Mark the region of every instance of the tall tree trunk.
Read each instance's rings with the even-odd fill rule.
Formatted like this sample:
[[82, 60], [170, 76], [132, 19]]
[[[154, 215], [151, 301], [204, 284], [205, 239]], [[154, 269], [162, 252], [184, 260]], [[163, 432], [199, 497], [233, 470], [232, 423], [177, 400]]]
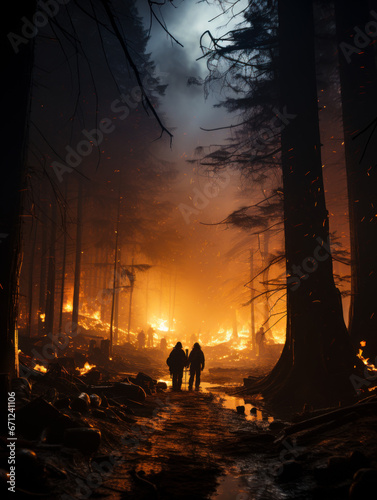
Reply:
[[121, 284], [120, 281], [121, 257], [121, 248], [119, 245], [118, 250], [118, 262], [117, 267], [116, 292], [115, 296], [114, 315], [114, 342], [115, 346], [118, 342], [119, 338], [119, 306], [120, 294], [121, 290], [120, 288]]
[[146, 278], [146, 283], [145, 302], [145, 323], [147, 326], [148, 322], [149, 316], [148, 317], [149, 311], [149, 273], [147, 273]]
[[38, 218], [32, 221], [33, 226], [32, 235], [31, 234], [32, 246], [30, 256], [29, 266], [28, 281], [28, 316], [27, 335], [30, 339], [32, 337], [33, 321], [33, 312], [34, 278], [34, 261], [37, 238], [38, 222]]
[[131, 338], [130, 331], [131, 333], [132, 315], [132, 302], [134, 286], [134, 258], [132, 258], [131, 271], [131, 275], [129, 276], [130, 286], [129, 308], [128, 319], [127, 341], [127, 342], [131, 342]]
[[64, 297], [65, 287], [66, 258], [67, 250], [67, 191], [66, 187], [65, 194], [65, 203], [63, 209], [63, 222], [62, 220], [63, 228], [63, 244], [62, 267], [62, 274], [60, 290], [59, 318], [58, 331], [61, 334], [63, 331], [62, 325], [63, 321]]
[[40, 269], [39, 286], [39, 295], [38, 318], [38, 334], [43, 333], [45, 326], [46, 300], [46, 286], [47, 264], [47, 233], [48, 235], [47, 226], [47, 206], [42, 202], [42, 213], [41, 217], [42, 221], [42, 232]]
[[31, 20], [36, 8], [36, 2], [32, 0], [20, 0], [18, 3], [10, 2], [2, 14], [1, 35], [3, 42], [2, 56], [3, 78], [1, 97], [1, 109], [6, 125], [2, 131], [2, 179], [0, 185], [0, 330], [0, 403], [1, 427], [0, 432], [5, 434], [5, 427], [8, 384], [11, 377], [18, 375], [17, 319], [19, 274], [21, 265], [20, 241], [21, 229], [20, 219], [21, 209], [21, 190], [23, 186], [25, 167], [25, 155], [30, 97], [33, 47], [32, 39], [16, 48], [10, 42], [8, 36], [12, 33], [20, 34], [25, 17]]
[[[119, 236], [120, 214], [121, 197], [120, 192], [120, 188], [121, 184], [119, 182], [119, 190], [117, 204], [117, 214], [115, 228], [115, 243], [114, 254], [113, 269], [112, 292], [111, 312], [110, 323], [110, 358], [112, 357], [114, 340], [113, 329], [114, 313], [116, 312], [116, 318], [116, 322], [118, 322], [118, 308], [119, 302], [117, 302], [117, 298], [119, 291], [117, 284], [119, 282], [118, 277], [118, 258], [119, 260], [118, 252]], [[116, 327], [117, 331], [116, 336], [118, 333], [118, 323]], [[116, 303], [117, 305], [116, 311], [114, 311]]]
[[80, 279], [81, 275], [81, 261], [82, 239], [82, 218], [83, 196], [82, 181], [83, 180], [79, 179], [78, 183], [77, 216], [76, 241], [75, 262], [74, 285], [73, 299], [72, 318], [72, 328], [77, 329], [78, 324], [79, 310]]
[[56, 218], [56, 200], [52, 200], [51, 206], [50, 237], [49, 247], [48, 268], [47, 284], [46, 305], [46, 311], [45, 324], [47, 335], [54, 335], [54, 329], [55, 295], [56, 267]]
[[264, 308], [264, 313], [265, 318], [264, 327], [265, 331], [270, 329], [269, 328], [270, 309], [269, 302], [269, 292], [268, 294], [269, 287], [268, 283], [269, 277], [269, 246], [270, 236], [268, 231], [265, 231], [263, 237], [263, 267], [266, 269], [263, 273], [263, 278], [264, 286], [266, 294], [265, 293]]
[[281, 104], [292, 117], [281, 133], [283, 185], [284, 191], [285, 244], [287, 279], [287, 330], [286, 343], [281, 357], [275, 368], [259, 387], [266, 396], [276, 401], [294, 401], [298, 403], [310, 402], [315, 405], [321, 405], [339, 400], [353, 394], [354, 389], [349, 379], [355, 363], [354, 355], [343, 319], [340, 296], [333, 279], [331, 254], [329, 246], [328, 215], [325, 204], [322, 172], [315, 65], [314, 30], [312, 2], [308, 0], [280, 0], [279, 5], [279, 26], [280, 66], [279, 76]]
[[101, 275], [103, 286], [101, 294], [101, 321], [105, 323], [106, 319], [107, 311], [109, 303], [108, 299], [107, 290], [109, 288], [109, 284], [108, 279], [109, 281], [110, 264], [108, 264], [108, 254], [105, 247], [102, 252], [102, 256], [101, 263], [102, 261], [101, 271]]
[[250, 250], [250, 330], [251, 348], [254, 354], [256, 351], [256, 341], [255, 318], [255, 306], [254, 301], [255, 293], [253, 280], [254, 276], [254, 254], [253, 250]]
[[[377, 19], [371, 15], [368, 0], [335, 0], [335, 5], [342, 105], [346, 166], [348, 187], [351, 246], [351, 299], [349, 321], [349, 332], [354, 345], [359, 348], [361, 341], [366, 341], [366, 345], [363, 349], [364, 356], [374, 361], [377, 356], [377, 303], [376, 299], [377, 279], [377, 261], [375, 253], [377, 248], [377, 175], [376, 162], [377, 150], [376, 137], [377, 103], [376, 96], [377, 78], [374, 43], [377, 26]], [[355, 36], [355, 26], [361, 30], [361, 35]], [[368, 35], [368, 23], [372, 34]]]

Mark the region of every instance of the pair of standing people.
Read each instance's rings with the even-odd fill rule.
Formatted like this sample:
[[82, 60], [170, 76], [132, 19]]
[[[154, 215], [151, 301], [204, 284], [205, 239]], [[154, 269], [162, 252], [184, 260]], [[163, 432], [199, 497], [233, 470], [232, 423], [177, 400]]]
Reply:
[[195, 387], [198, 391], [200, 384], [200, 375], [202, 370], [204, 369], [205, 361], [204, 355], [199, 343], [195, 343], [191, 352], [188, 358], [182, 347], [181, 342], [178, 342], [171, 352], [167, 360], [167, 364], [172, 375], [172, 387], [174, 391], [180, 391], [181, 389], [184, 368], [189, 367], [190, 371], [189, 386], [189, 390], [192, 390], [195, 379]]

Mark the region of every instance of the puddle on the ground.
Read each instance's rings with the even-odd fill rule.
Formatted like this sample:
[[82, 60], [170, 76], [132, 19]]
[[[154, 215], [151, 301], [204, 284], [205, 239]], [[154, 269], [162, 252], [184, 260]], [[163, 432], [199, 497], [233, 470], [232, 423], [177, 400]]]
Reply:
[[[265, 458], [254, 454], [249, 457], [240, 458], [235, 461], [234, 466], [229, 469], [224, 471], [226, 473], [218, 478], [218, 485], [215, 492], [210, 496], [211, 500], [272, 500], [286, 500], [290, 497], [278, 487], [274, 481], [274, 470], [279, 464], [274, 462], [266, 463]], [[217, 400], [218, 397], [223, 407], [234, 412], [234, 417], [229, 418], [229, 426], [235, 429], [242, 429], [242, 420], [252, 421], [262, 430], [268, 427], [269, 422], [273, 421], [273, 417], [249, 403], [245, 403], [244, 398], [236, 395], [227, 394], [224, 390], [224, 386], [220, 386], [209, 382], [202, 382], [200, 391], [204, 393], [212, 393]], [[236, 415], [236, 410], [237, 406], [245, 406], [245, 415]], [[171, 386], [171, 380], [164, 379], [170, 390]], [[186, 389], [183, 384], [182, 389], [184, 394]], [[250, 413], [253, 408], [254, 414]]]
[[[249, 403], [245, 403], [244, 398], [232, 395], [222, 391], [220, 385], [207, 382], [201, 382], [200, 389], [203, 392], [211, 392], [217, 395], [221, 399], [221, 403], [224, 408], [236, 411], [237, 406], [245, 406], [245, 411], [244, 418], [249, 421], [256, 422], [264, 422], [268, 424], [274, 420], [274, 418], [262, 410]], [[171, 386], [171, 379], [165, 379], [163, 380], [159, 379], [167, 384], [170, 389]], [[184, 387], [182, 390], [186, 390]]]
[[220, 478], [218, 487], [215, 493], [211, 498], [211, 500], [247, 500], [249, 497], [249, 491], [241, 483], [239, 478], [231, 475], [227, 475]]
[[287, 500], [290, 496], [281, 490], [278, 486], [274, 484], [273, 478], [265, 474], [265, 466], [254, 459], [253, 464], [250, 468], [251, 473], [247, 474], [243, 473], [239, 470], [228, 471], [227, 474], [219, 478], [219, 483], [215, 493], [209, 498], [212, 500], [272, 500]]

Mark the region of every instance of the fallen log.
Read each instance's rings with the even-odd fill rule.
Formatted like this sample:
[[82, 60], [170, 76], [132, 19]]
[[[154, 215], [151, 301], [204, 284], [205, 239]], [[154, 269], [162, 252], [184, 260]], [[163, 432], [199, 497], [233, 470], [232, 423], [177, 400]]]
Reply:
[[364, 416], [370, 414], [375, 414], [377, 411], [377, 401], [372, 401], [374, 402], [360, 403], [356, 404], [331, 411], [321, 415], [294, 424], [284, 429], [283, 433], [285, 437], [296, 433], [319, 425], [331, 421], [335, 421], [340, 418], [351, 413], [356, 415], [354, 416]]
[[113, 385], [109, 386], [92, 386], [90, 392], [95, 393], [101, 396], [103, 395], [108, 398], [115, 399], [119, 401], [124, 400], [129, 400], [139, 402], [141, 403], [145, 401], [146, 397], [145, 391], [139, 386], [134, 384], [130, 384], [122, 382], [118, 382]]
[[[355, 421], [360, 416], [355, 412], [350, 412], [339, 417], [335, 419], [318, 425], [307, 430], [302, 430], [295, 433], [299, 435], [295, 436], [297, 439], [297, 445], [303, 445], [308, 444], [313, 437], [316, 440], [318, 440], [320, 435], [322, 435], [327, 432], [340, 427], [341, 426]], [[275, 443], [283, 442], [287, 437], [289, 435], [285, 435], [285, 436], [277, 440]], [[288, 434], [291, 436], [293, 434]]]

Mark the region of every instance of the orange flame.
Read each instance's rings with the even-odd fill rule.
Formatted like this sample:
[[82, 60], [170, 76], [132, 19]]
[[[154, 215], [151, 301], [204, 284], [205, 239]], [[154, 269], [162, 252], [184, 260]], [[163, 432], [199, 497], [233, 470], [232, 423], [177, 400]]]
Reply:
[[47, 369], [44, 365], [35, 364], [33, 368], [35, 370], [42, 373], [47, 373], [48, 370]]
[[73, 306], [71, 302], [66, 302], [66, 303], [63, 307], [63, 311], [66, 312], [72, 312], [73, 308]]
[[[365, 358], [362, 356], [363, 352], [363, 350], [361, 349], [359, 349], [359, 353], [357, 355], [358, 358], [366, 365], [369, 370], [377, 372], [377, 367], [373, 364], [369, 362], [369, 358]], [[361, 347], [365, 347], [366, 345], [366, 341], [361, 341], [360, 344]]]
[[79, 369], [80, 375], [84, 375], [91, 370], [91, 369], [96, 367], [96, 365], [92, 365], [87, 362], [86, 362], [83, 368]]

